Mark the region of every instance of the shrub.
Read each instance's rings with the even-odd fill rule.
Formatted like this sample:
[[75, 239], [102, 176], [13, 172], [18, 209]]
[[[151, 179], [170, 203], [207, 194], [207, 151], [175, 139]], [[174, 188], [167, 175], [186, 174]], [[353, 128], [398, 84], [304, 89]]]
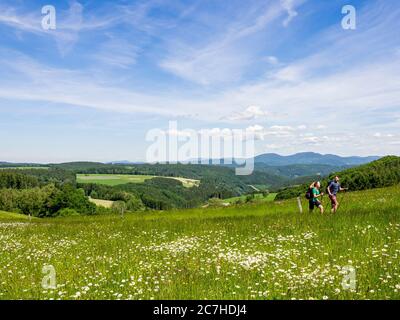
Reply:
[[59, 217], [74, 216], [78, 216], [80, 215], [76, 210], [68, 208], [64, 208], [64, 209], [59, 210], [56, 215]]
[[127, 208], [126, 203], [123, 201], [115, 201], [113, 204], [111, 210], [112, 208], [113, 213], [123, 215], [125, 212]]
[[135, 197], [131, 197], [126, 204], [126, 207], [128, 211], [142, 211], [146, 208], [145, 207], [141, 199]]

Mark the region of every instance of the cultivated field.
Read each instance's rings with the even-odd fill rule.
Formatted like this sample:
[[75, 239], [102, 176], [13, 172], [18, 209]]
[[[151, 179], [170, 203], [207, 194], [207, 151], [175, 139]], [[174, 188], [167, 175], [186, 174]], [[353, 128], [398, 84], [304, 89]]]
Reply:
[[111, 208], [113, 206], [114, 202], [114, 201], [105, 200], [99, 199], [94, 199], [89, 197], [89, 201], [90, 201], [98, 206], [101, 206], [107, 208]]
[[[144, 175], [128, 175], [106, 174], [77, 174], [77, 182], [82, 183], [94, 183], [107, 185], [112, 186], [129, 183], [142, 183], [146, 180], [152, 179], [158, 176]], [[199, 186], [199, 180], [183, 178], [179, 177], [162, 177], [167, 178], [175, 179], [182, 182], [183, 186], [188, 187]]]
[[[270, 202], [225, 208], [183, 210], [167, 212], [141, 213], [128, 215], [123, 218], [116, 216], [76, 217], [48, 219], [33, 219], [30, 224], [25, 217], [0, 213], [0, 299], [242, 299], [400, 299], [400, 187], [348, 193], [339, 199], [344, 203], [337, 215], [299, 214], [296, 201]], [[43, 289], [41, 285], [43, 276], [42, 269], [44, 265], [54, 265], [57, 285], [56, 289]], [[349, 272], [354, 278], [355, 282], [349, 282]]]

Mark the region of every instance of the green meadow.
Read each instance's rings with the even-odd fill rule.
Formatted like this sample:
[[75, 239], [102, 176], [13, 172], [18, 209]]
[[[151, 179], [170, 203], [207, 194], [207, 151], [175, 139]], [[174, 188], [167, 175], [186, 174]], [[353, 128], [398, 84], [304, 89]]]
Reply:
[[[111, 186], [113, 186], [130, 183], [142, 183], [148, 180], [154, 178], [158, 176], [146, 175], [140, 175], [118, 174], [77, 174], [77, 183], [90, 183], [101, 184]], [[183, 178], [179, 177], [164, 177], [169, 178], [177, 180], [182, 182], [183, 186], [187, 187], [191, 187], [199, 185], [199, 180]]]
[[142, 183], [147, 180], [154, 178], [154, 176], [146, 175], [128, 175], [106, 174], [77, 174], [77, 183], [93, 183], [107, 185], [112, 186], [129, 183]]
[[[122, 217], [115, 215], [48, 218], [28, 220], [26, 216], [0, 212], [0, 299], [400, 299], [400, 187], [371, 190], [340, 195], [341, 207], [336, 215], [307, 212], [307, 204], [303, 199], [304, 213], [300, 215], [296, 199], [277, 202], [251, 203], [223, 208], [206, 208], [129, 214]], [[42, 287], [48, 265], [54, 267], [56, 284], [54, 288]], [[328, 199], [323, 199], [325, 207]]]
[[264, 195], [260, 193], [258, 194], [254, 194], [254, 196], [244, 195], [236, 197], [234, 197], [222, 200], [224, 202], [234, 204], [238, 204], [238, 203], [246, 201], [246, 199], [251, 199], [257, 202], [269, 202], [274, 201], [275, 197], [276, 197], [277, 193], [270, 193], [264, 196]]

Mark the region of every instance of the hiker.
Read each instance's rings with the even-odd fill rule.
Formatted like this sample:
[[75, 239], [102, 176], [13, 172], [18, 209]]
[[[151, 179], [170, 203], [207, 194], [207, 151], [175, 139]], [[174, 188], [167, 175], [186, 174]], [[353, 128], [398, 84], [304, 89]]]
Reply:
[[332, 213], [336, 213], [339, 205], [337, 198], [337, 194], [338, 192], [347, 190], [346, 188], [342, 188], [339, 182], [340, 179], [339, 176], [335, 176], [333, 180], [331, 181], [330, 182], [327, 188], [327, 191], [329, 195], [329, 197], [331, 201], [331, 207], [332, 207], [331, 211]]
[[324, 209], [321, 202], [318, 198], [322, 197], [324, 194], [325, 193], [321, 193], [320, 190], [321, 185], [319, 181], [312, 183], [309, 188], [310, 192], [309, 203], [309, 208], [310, 212], [314, 210], [314, 207], [317, 207], [320, 211], [321, 215], [322, 214], [324, 213]]

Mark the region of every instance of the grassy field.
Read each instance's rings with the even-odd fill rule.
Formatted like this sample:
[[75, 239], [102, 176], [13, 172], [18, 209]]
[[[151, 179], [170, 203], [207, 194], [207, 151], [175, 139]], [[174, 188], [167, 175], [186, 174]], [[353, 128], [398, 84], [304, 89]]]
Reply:
[[[269, 202], [274, 201], [275, 197], [276, 197], [277, 193], [271, 193], [266, 196], [260, 193], [261, 194], [255, 194], [255, 198], [254, 199], [258, 202]], [[243, 195], [241, 196], [224, 199], [223, 201], [229, 203], [233, 204], [241, 201], [245, 201], [247, 197], [247, 195]]]
[[[0, 212], [0, 299], [254, 299], [400, 299], [400, 187], [390, 188], [351, 193], [339, 197], [343, 204], [337, 214], [298, 213], [296, 200], [259, 203], [228, 207], [131, 214], [122, 218], [115, 216], [77, 217], [50, 219], [35, 219], [30, 223], [22, 216]], [[57, 285], [56, 289], [44, 289], [41, 284], [44, 276], [41, 269], [47, 265], [55, 267]], [[355, 278], [352, 289], [346, 286], [347, 273], [353, 269]]]
[[[142, 183], [146, 180], [152, 179], [157, 176], [145, 175], [128, 175], [106, 174], [77, 174], [77, 182], [82, 183], [94, 183], [107, 185], [112, 186], [129, 183]], [[178, 180], [178, 181], [182, 182], [183, 186], [188, 187], [199, 186], [199, 180], [190, 179], [178, 177], [164, 177], [169, 178]]]
[[105, 200], [99, 199], [94, 199], [89, 197], [89, 201], [90, 201], [98, 206], [101, 206], [107, 208], [111, 208], [114, 203], [114, 201]]
[[[21, 214], [8, 212], [0, 211], [0, 222], [9, 221], [13, 222], [16, 221], [21, 221], [26, 222], [24, 221], [29, 221], [29, 216]], [[31, 217], [31, 220], [40, 221], [40, 219], [35, 217]]]
[[154, 176], [146, 175], [124, 175], [102, 174], [77, 174], [77, 183], [91, 183], [102, 184], [112, 186], [129, 183], [142, 183], [146, 180], [154, 178]]

